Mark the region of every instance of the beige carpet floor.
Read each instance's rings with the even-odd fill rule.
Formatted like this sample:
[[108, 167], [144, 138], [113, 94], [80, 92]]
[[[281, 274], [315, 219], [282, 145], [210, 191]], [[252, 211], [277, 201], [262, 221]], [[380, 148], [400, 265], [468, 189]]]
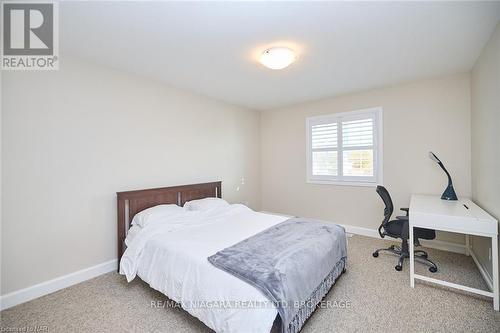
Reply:
[[[388, 242], [354, 235], [349, 241], [347, 272], [341, 276], [325, 299], [330, 302], [330, 308], [319, 308], [304, 326], [302, 332], [394, 332], [398, 331], [417, 332], [500, 332], [500, 313], [493, 311], [491, 300], [480, 296], [474, 296], [418, 282], [415, 289], [410, 288], [408, 266], [406, 262], [402, 272], [395, 271], [396, 257], [384, 253], [375, 259], [371, 254], [375, 248], [388, 246]], [[109, 273], [102, 276], [6, 310], [1, 312], [1, 332], [13, 331], [24, 328], [28, 331], [36, 328], [50, 332], [211, 332], [205, 325], [179, 308], [166, 307], [154, 308], [150, 302], [165, 301], [166, 297], [150, 288], [138, 279], [128, 285], [123, 277], [115, 273]], [[457, 254], [429, 249], [429, 255], [438, 265], [440, 271], [432, 276], [479, 288], [487, 288], [471, 258]], [[416, 271], [421, 274], [432, 275], [420, 263]]]

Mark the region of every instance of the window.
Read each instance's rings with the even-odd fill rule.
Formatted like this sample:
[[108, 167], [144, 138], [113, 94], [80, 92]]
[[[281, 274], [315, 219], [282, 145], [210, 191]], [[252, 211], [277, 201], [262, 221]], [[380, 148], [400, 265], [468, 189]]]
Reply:
[[376, 185], [382, 182], [382, 108], [377, 108], [306, 118], [307, 138], [307, 182], [318, 183], [352, 185]]

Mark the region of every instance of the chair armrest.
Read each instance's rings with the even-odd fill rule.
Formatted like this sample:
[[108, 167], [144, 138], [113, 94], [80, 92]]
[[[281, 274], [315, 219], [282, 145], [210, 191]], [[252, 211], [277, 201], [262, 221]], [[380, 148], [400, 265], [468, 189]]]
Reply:
[[406, 216], [408, 216], [409, 212], [409, 208], [400, 208], [400, 210], [406, 212]]
[[383, 225], [381, 224], [378, 229], [378, 232], [381, 237], [382, 238], [386, 237], [385, 236], [385, 234], [386, 233], [382, 232]]
[[403, 224], [401, 238], [406, 240], [409, 239], [409, 220], [402, 220], [404, 221]]

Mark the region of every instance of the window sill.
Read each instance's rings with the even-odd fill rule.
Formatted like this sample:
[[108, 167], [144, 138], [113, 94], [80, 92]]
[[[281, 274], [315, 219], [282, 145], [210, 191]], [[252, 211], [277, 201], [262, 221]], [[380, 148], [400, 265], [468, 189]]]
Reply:
[[380, 184], [373, 182], [363, 182], [343, 181], [338, 181], [318, 180], [307, 180], [306, 182], [310, 184], [331, 185], [349, 186], [370, 187], [375, 187]]

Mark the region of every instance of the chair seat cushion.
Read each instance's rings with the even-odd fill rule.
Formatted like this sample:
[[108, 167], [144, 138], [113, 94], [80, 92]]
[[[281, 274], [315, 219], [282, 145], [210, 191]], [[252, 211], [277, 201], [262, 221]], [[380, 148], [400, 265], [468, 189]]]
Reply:
[[[408, 228], [407, 220], [390, 220], [384, 227], [384, 229], [389, 236], [396, 238], [402, 238], [402, 235], [406, 235], [409, 233], [408, 230], [403, 230], [404, 227]], [[422, 228], [414, 228], [414, 237], [420, 239], [428, 239], [428, 240], [436, 238], [435, 230], [428, 229]]]

